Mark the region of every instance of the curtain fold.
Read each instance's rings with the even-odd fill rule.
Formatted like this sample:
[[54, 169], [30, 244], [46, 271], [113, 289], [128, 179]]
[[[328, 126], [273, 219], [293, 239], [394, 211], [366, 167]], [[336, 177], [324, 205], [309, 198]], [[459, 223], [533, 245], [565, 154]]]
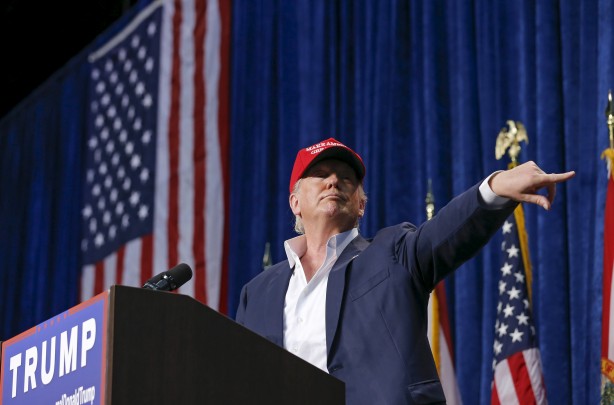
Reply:
[[83, 143], [83, 122], [75, 118], [83, 115], [83, 106], [80, 101], [85, 98], [85, 72], [82, 64], [70, 63], [43, 87], [0, 122], [0, 159], [1, 163], [0, 190], [0, 285], [0, 313], [2, 338], [8, 338], [76, 304], [78, 287], [79, 242], [81, 179], [81, 155]]

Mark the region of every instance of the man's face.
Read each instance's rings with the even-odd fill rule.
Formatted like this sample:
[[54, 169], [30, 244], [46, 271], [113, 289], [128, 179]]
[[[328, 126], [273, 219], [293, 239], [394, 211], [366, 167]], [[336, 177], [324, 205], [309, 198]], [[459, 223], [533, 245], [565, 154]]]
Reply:
[[317, 163], [308, 170], [301, 181], [298, 192], [290, 195], [290, 203], [293, 213], [301, 216], [304, 225], [308, 227], [310, 223], [321, 221], [332, 221], [343, 231], [351, 229], [356, 223], [359, 218], [363, 216], [365, 203], [361, 198], [361, 194], [359, 190], [359, 182], [353, 169], [345, 162], [334, 159], [327, 159]]

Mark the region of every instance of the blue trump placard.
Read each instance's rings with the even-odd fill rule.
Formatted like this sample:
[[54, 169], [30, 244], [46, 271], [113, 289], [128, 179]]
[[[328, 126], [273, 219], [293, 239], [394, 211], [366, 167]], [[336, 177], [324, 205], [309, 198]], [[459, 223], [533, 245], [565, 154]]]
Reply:
[[42, 404], [63, 405], [100, 404], [104, 402], [106, 363], [106, 335], [109, 291], [106, 291], [38, 325], [3, 343], [2, 348], [2, 363], [0, 385], [2, 394], [0, 404]]

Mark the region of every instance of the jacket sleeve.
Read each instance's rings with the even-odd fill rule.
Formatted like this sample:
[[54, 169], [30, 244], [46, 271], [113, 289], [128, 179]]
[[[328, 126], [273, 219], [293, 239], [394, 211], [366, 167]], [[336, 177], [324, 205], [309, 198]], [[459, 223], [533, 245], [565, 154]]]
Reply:
[[493, 209], [484, 202], [479, 192], [479, 183], [452, 200], [435, 215], [431, 220], [424, 223], [419, 227], [405, 227], [397, 241], [395, 248], [397, 257], [400, 263], [408, 269], [426, 291], [431, 291], [437, 283], [465, 262], [475, 256], [503, 224], [518, 204], [512, 201], [500, 208]]

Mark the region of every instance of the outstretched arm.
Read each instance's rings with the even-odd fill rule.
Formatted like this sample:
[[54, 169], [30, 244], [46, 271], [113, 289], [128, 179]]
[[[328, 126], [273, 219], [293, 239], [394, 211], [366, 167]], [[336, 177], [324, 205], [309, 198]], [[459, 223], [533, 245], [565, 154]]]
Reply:
[[[544, 209], [549, 210], [556, 194], [556, 184], [566, 181], [575, 176], [575, 171], [571, 171], [564, 173], [556, 173], [546, 174], [536, 163], [529, 161], [512, 169], [496, 173], [489, 180], [489, 184], [493, 192], [502, 197], [506, 197], [519, 202], [524, 202], [536, 204], [542, 206]], [[538, 194], [538, 190], [546, 188], [546, 195]]]

